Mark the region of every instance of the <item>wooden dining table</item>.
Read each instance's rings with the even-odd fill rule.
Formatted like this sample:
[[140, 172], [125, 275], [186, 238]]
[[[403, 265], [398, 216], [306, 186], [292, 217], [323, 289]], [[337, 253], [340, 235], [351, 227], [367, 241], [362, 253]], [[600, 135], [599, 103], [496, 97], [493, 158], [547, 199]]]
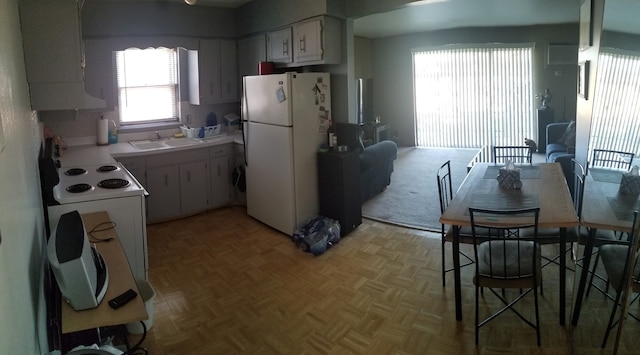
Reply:
[[[493, 163], [476, 163], [467, 175], [449, 205], [440, 218], [441, 223], [454, 226], [454, 236], [452, 246], [453, 252], [456, 316], [457, 321], [462, 320], [461, 289], [461, 277], [459, 253], [459, 228], [465, 226], [470, 226], [469, 207], [499, 210], [507, 210], [540, 207], [539, 228], [558, 228], [560, 250], [566, 250], [566, 228], [578, 226], [578, 219], [564, 174], [559, 163], [547, 163], [517, 166], [520, 170], [520, 179], [523, 186], [519, 189], [500, 187], [497, 180], [498, 170], [501, 166]], [[560, 324], [565, 325], [566, 271], [566, 258], [560, 258], [559, 265]]]
[[572, 325], [577, 325], [579, 318], [589, 270], [591, 258], [595, 241], [595, 236], [598, 229], [610, 230], [618, 232], [630, 232], [632, 228], [633, 212], [640, 209], [640, 201], [637, 195], [619, 193], [620, 182], [623, 172], [619, 170], [590, 168], [586, 177], [582, 205], [580, 224], [589, 229], [589, 237], [585, 243], [583, 265], [575, 297], [574, 309], [572, 316]]

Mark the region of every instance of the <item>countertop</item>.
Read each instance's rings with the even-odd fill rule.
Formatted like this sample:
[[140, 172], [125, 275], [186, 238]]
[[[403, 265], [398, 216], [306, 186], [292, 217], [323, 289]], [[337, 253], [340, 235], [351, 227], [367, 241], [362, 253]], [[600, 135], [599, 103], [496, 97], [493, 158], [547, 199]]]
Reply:
[[[242, 144], [242, 136], [239, 132], [238, 134], [226, 135], [189, 145], [142, 150], [134, 147], [128, 142], [123, 142], [102, 146], [98, 146], [94, 144], [82, 145], [71, 145], [64, 149], [60, 158], [61, 167], [89, 166], [113, 163], [119, 158], [162, 154], [172, 152], [212, 147], [213, 146], [231, 143]], [[190, 139], [188, 138], [179, 138], [182, 139]]]

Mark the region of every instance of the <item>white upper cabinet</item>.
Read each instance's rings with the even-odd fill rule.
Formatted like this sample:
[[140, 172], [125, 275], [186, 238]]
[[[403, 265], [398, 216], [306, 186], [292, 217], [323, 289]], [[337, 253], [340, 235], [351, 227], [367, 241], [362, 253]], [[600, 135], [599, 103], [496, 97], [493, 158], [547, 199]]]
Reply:
[[31, 101], [33, 110], [57, 110], [68, 109], [101, 108], [105, 107], [104, 101], [88, 95], [84, 92], [84, 63], [81, 34], [80, 17], [80, 11], [77, 0], [60, 0], [56, 1], [42, 0], [25, 0], [19, 2], [27, 78], [30, 87]]
[[272, 31], [267, 34], [267, 57], [268, 61], [280, 64], [287, 64], [293, 62], [292, 27], [288, 27], [283, 29]]
[[232, 40], [220, 40], [220, 67], [221, 72], [220, 76], [221, 80], [221, 101], [235, 101], [239, 100], [239, 83], [237, 77], [238, 70], [236, 41]]
[[293, 67], [305, 65], [328, 64], [340, 64], [342, 49], [342, 26], [340, 20], [335, 18], [323, 16], [299, 22], [280, 30], [272, 31], [267, 34], [267, 60], [272, 62], [281, 67]]
[[315, 19], [310, 21], [302, 22], [295, 24], [294, 28], [295, 48], [295, 52], [294, 57], [296, 62], [302, 62], [322, 60], [323, 58], [323, 24], [321, 19]]
[[199, 51], [189, 51], [188, 59], [189, 71], [189, 89], [190, 103], [195, 105], [206, 104], [211, 104], [234, 101], [238, 101], [237, 62], [237, 53], [234, 40], [206, 39], [208, 40], [200, 40]]

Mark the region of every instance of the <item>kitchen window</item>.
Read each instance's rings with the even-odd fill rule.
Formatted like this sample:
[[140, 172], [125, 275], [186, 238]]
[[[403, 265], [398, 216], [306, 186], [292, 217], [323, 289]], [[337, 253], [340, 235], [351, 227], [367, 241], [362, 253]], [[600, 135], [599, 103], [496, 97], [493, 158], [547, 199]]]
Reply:
[[117, 79], [120, 122], [121, 126], [154, 123], [178, 122], [178, 110], [179, 88], [177, 50], [162, 47], [144, 49], [134, 48], [116, 52]]

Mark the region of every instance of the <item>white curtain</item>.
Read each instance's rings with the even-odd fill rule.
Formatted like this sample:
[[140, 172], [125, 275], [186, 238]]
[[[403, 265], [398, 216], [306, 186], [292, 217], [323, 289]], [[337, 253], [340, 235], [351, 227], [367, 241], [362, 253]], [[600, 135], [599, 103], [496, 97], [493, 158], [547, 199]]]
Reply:
[[532, 59], [533, 45], [501, 47], [488, 45], [474, 47], [433, 50], [414, 52], [414, 74], [416, 137], [416, 145], [420, 147], [447, 147], [464, 148], [481, 147], [485, 145], [523, 145], [524, 138], [535, 138], [536, 128], [534, 94], [532, 90]]
[[602, 49], [598, 60], [598, 72], [596, 78], [596, 87], [593, 98], [594, 102], [591, 130], [589, 160], [593, 148], [629, 152], [640, 154], [640, 53], [626, 52], [609, 49]]

